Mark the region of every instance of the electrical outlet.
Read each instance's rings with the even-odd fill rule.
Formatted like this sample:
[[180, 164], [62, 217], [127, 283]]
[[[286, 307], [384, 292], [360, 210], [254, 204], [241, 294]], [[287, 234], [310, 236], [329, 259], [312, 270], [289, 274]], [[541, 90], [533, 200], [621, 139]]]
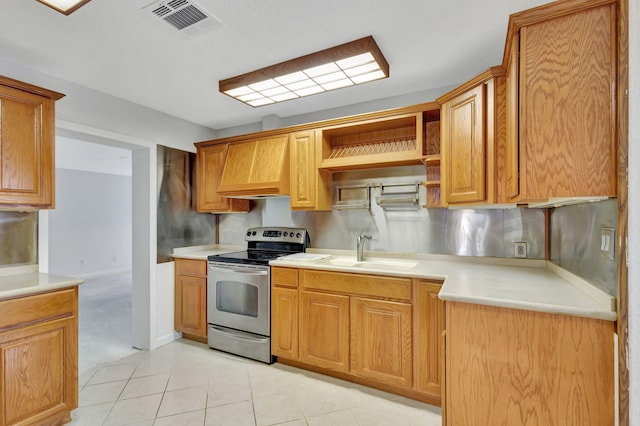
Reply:
[[600, 248], [601, 256], [608, 259], [613, 260], [615, 259], [615, 230], [612, 228], [601, 228], [601, 243]]
[[525, 242], [514, 242], [514, 257], [517, 258], [527, 258], [527, 243]]

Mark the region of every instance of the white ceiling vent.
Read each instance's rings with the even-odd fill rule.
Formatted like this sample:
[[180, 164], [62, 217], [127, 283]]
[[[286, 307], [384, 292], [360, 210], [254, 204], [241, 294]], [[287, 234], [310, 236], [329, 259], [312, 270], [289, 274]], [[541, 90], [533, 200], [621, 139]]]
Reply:
[[221, 23], [210, 14], [205, 11], [203, 7], [199, 5], [192, 0], [159, 0], [143, 8], [144, 11], [169, 24], [182, 33], [190, 36], [200, 34], [221, 26]]

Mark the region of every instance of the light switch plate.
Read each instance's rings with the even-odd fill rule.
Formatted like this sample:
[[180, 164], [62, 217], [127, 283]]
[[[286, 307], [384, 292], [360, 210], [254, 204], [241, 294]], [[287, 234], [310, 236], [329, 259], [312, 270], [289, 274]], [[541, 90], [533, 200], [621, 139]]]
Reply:
[[615, 230], [612, 228], [601, 228], [601, 235], [600, 248], [601, 256], [608, 259], [613, 260], [615, 259]]
[[525, 242], [514, 242], [514, 257], [517, 258], [527, 258], [527, 243]]

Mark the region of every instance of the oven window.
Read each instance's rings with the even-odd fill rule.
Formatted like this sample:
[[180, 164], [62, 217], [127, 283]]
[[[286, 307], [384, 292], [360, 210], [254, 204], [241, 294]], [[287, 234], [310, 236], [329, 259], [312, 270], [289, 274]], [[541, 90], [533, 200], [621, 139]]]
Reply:
[[222, 280], [216, 282], [216, 308], [218, 311], [236, 314], [245, 316], [258, 317], [258, 287], [245, 283], [237, 281], [226, 281]]

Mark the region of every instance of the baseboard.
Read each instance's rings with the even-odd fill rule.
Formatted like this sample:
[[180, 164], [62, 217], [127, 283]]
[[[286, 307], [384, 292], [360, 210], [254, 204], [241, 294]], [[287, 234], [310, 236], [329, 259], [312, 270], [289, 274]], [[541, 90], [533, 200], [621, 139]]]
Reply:
[[172, 333], [156, 338], [156, 339], [150, 350], [153, 350], [170, 343], [174, 341], [178, 340], [182, 337], [182, 333], [174, 331]]
[[69, 274], [63, 273], [58, 275], [71, 276], [77, 278], [85, 279], [98, 278], [106, 276], [127, 273], [131, 273], [132, 269], [130, 268], [126, 268], [109, 270], [77, 274]]

